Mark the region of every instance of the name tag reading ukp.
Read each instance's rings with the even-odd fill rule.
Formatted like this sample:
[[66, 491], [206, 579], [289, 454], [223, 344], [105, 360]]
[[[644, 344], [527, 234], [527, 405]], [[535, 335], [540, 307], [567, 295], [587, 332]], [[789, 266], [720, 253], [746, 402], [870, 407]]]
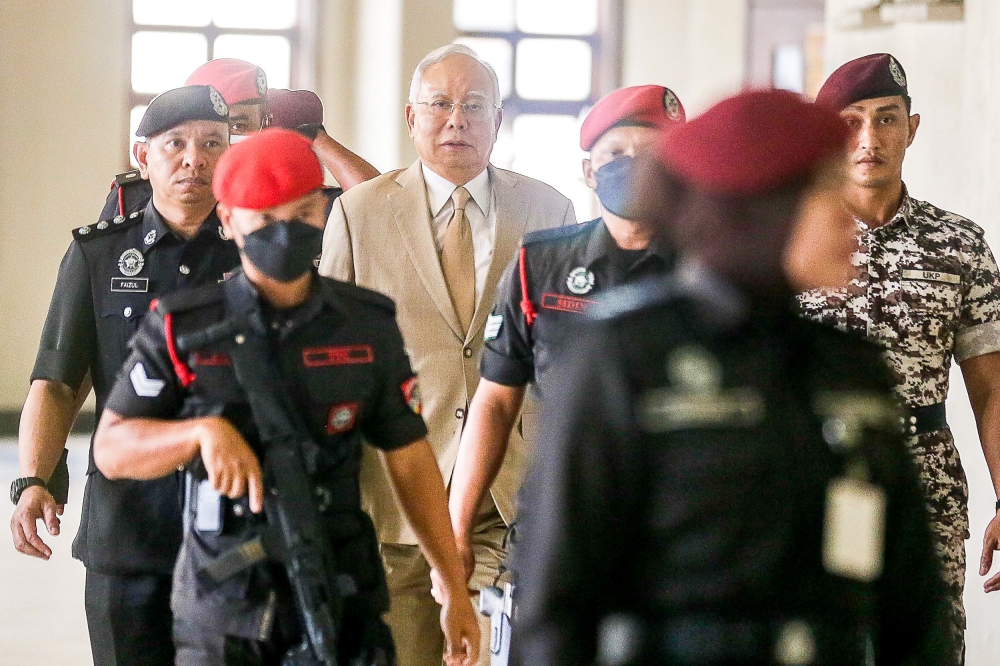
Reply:
[[877, 486], [856, 479], [843, 477], [832, 480], [828, 487], [823, 542], [823, 566], [829, 573], [864, 582], [871, 582], [879, 578], [883, 570], [884, 554], [886, 499], [885, 492]]

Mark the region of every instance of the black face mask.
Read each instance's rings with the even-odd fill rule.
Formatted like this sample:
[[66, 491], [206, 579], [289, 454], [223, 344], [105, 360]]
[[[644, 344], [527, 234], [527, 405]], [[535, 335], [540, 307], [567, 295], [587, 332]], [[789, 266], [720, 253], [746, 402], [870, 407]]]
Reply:
[[595, 172], [597, 196], [606, 210], [624, 219], [632, 219], [630, 212], [634, 212], [635, 206], [630, 205], [636, 184], [636, 167], [634, 159], [630, 157], [620, 157], [603, 166]]
[[313, 261], [322, 249], [323, 230], [298, 220], [282, 220], [270, 224], [244, 237], [244, 245], [241, 251], [257, 269], [267, 276], [281, 282], [289, 282], [301, 276], [313, 268]]

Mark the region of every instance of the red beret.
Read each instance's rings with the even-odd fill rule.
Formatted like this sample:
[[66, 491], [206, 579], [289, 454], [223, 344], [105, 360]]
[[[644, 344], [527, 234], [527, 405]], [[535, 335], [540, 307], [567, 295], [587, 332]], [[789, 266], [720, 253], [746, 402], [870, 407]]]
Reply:
[[323, 185], [324, 178], [322, 168], [309, 140], [294, 131], [277, 128], [266, 130], [234, 145], [224, 152], [215, 169], [213, 181], [213, 190], [218, 201], [228, 206], [258, 210], [266, 209], [292, 201]]
[[843, 65], [831, 74], [817, 95], [816, 102], [839, 111], [856, 102], [875, 98], [895, 96], [908, 96], [907, 81], [905, 72], [899, 62], [891, 54], [881, 53], [867, 56], [853, 60]]
[[262, 102], [266, 99], [267, 81], [263, 69], [245, 61], [231, 58], [222, 58], [209, 61], [195, 70], [188, 78], [185, 85], [211, 85], [219, 91], [226, 103], [230, 105], [253, 102]]
[[313, 91], [304, 90], [268, 89], [267, 93], [268, 109], [271, 116], [271, 126], [292, 129], [307, 124], [323, 124], [323, 105], [321, 100]]
[[615, 126], [624, 125], [643, 125], [658, 128], [665, 128], [685, 121], [685, 111], [678, 98], [672, 91], [662, 86], [654, 85], [645, 85], [617, 89], [600, 99], [590, 111], [582, 124], [580, 143], [582, 150], [589, 151], [602, 135]]
[[837, 113], [825, 107], [809, 103], [796, 94], [779, 90], [746, 91], [721, 102], [699, 117], [670, 133], [663, 141], [661, 155], [668, 169], [684, 181], [702, 190], [719, 194], [748, 195], [766, 192], [784, 185], [797, 176], [806, 174], [824, 158], [843, 150], [848, 134], [847, 127]]

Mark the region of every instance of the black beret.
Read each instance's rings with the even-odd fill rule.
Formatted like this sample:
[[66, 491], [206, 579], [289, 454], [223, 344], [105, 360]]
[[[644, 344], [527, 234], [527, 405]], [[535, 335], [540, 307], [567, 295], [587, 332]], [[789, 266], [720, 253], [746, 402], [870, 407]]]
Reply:
[[907, 77], [898, 59], [887, 53], [877, 53], [853, 60], [843, 65], [831, 74], [817, 95], [816, 102], [838, 111], [860, 101], [884, 97], [901, 96], [908, 99]]
[[166, 91], [153, 99], [146, 110], [136, 132], [137, 137], [152, 137], [188, 121], [197, 120], [215, 121], [228, 123], [228, 107], [219, 92], [213, 86], [187, 86]]

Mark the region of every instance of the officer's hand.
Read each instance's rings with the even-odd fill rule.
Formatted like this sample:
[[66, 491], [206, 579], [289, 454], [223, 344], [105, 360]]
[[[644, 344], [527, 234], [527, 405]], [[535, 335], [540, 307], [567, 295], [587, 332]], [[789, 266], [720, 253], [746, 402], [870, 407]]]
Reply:
[[262, 510], [263, 494], [262, 475], [258, 459], [243, 437], [228, 420], [221, 417], [210, 417], [205, 419], [199, 437], [200, 451], [210, 482], [217, 491], [233, 500], [248, 494], [250, 507], [255, 514]]
[[[988, 574], [992, 566], [993, 561], [994, 551], [1000, 549], [1000, 511], [997, 514], [987, 527], [984, 537], [983, 549], [980, 568], [980, 575], [984, 576]], [[987, 580], [984, 586], [984, 590], [988, 593], [1000, 590], [1000, 573]]]
[[51, 549], [39, 538], [37, 530], [37, 520], [43, 520], [50, 535], [57, 536], [60, 530], [60, 517], [65, 506], [56, 504], [54, 499], [46, 488], [39, 486], [31, 486], [23, 491], [11, 519], [11, 528], [14, 545], [17, 551], [27, 555], [47, 560], [51, 557]]
[[444, 662], [448, 666], [473, 666], [477, 662], [479, 654], [480, 629], [471, 603], [467, 595], [453, 596], [442, 604], [440, 620], [445, 640]]

